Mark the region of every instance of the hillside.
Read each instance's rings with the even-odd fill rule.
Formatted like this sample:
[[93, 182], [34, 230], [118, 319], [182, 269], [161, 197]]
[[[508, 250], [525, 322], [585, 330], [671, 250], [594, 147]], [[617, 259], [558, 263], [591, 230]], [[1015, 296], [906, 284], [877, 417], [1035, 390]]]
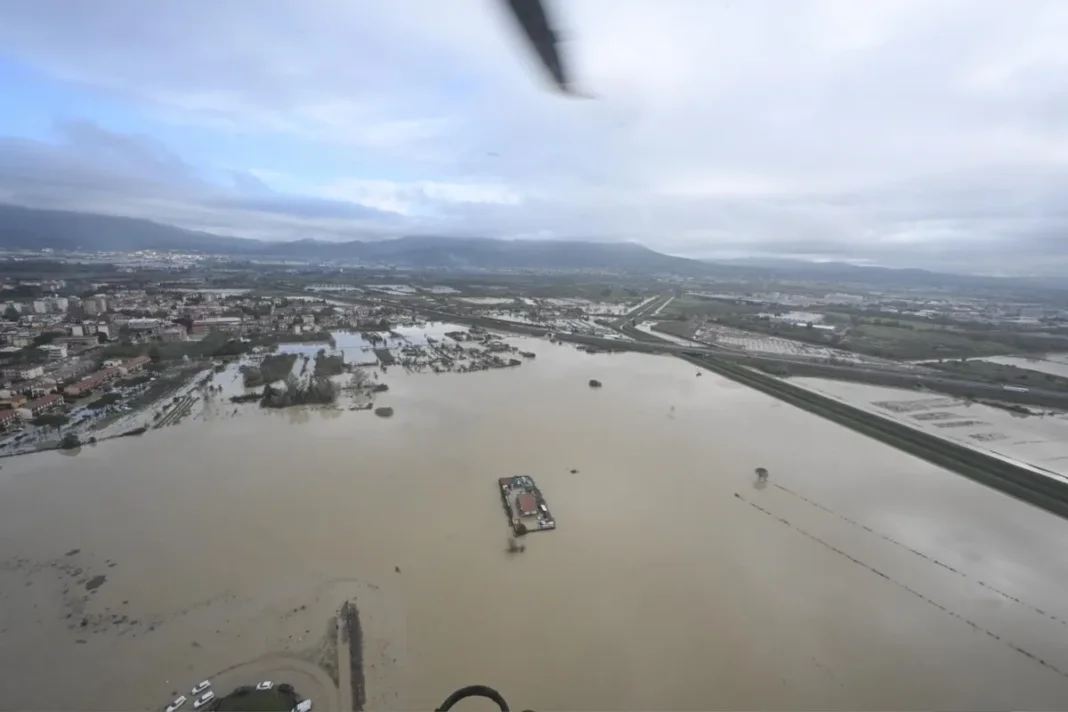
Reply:
[[605, 243], [570, 241], [518, 241], [481, 238], [414, 236], [390, 240], [333, 242], [306, 240], [287, 242], [270, 242], [192, 231], [144, 220], [85, 213], [30, 209], [13, 206], [0, 206], [0, 249], [13, 250], [102, 251], [128, 251], [145, 249], [314, 260], [340, 260], [423, 268], [448, 268], [562, 270], [594, 269], [649, 273], [664, 272], [697, 275], [706, 272], [707, 266], [698, 261], [665, 255], [633, 243]]

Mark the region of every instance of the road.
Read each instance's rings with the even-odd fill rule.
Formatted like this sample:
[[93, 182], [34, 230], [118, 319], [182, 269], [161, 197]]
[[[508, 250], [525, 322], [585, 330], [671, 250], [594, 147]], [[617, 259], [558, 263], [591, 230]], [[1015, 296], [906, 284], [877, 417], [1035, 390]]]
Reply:
[[668, 294], [659, 296], [646, 303], [640, 305], [636, 308], [623, 316], [615, 320], [611, 325], [616, 331], [623, 329], [626, 325], [635, 326], [656, 313], [674, 299], [673, 295]]
[[889, 365], [842, 365], [799, 356], [769, 355], [714, 346], [693, 346], [679, 345], [638, 329], [633, 326], [674, 298], [670, 295], [664, 295], [611, 322], [612, 327], [625, 338], [615, 339], [557, 331], [547, 327], [530, 325], [487, 317], [462, 314], [389, 300], [370, 301], [346, 296], [347, 301], [372, 306], [385, 306], [446, 321], [535, 336], [551, 336], [559, 340], [605, 349], [674, 354], [683, 357], [696, 357], [715, 362], [737, 364], [784, 375], [823, 377], [899, 388], [924, 389], [964, 398], [994, 400], [1025, 405], [1068, 410], [1068, 392], [1032, 388], [1025, 392], [1005, 390], [1000, 384], [942, 376], [933, 369], [917, 369], [915, 364]]

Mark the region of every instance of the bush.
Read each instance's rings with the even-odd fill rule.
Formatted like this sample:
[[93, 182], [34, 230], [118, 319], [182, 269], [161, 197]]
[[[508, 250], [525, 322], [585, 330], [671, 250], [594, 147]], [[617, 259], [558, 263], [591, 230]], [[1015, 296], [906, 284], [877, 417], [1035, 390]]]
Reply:
[[33, 425], [40, 427], [61, 427], [69, 423], [69, 417], [65, 415], [57, 413], [46, 413], [35, 418], [31, 421]]

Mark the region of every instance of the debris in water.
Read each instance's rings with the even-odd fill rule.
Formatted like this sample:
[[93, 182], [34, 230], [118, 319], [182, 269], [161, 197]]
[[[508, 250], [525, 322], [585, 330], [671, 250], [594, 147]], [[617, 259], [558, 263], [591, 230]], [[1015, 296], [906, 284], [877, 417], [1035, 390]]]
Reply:
[[106, 576], [102, 575], [97, 575], [84, 584], [86, 589], [92, 591], [96, 589], [103, 584], [106, 580]]
[[401, 570], [399, 566], [395, 566], [395, 573], [401, 573]]
[[602, 384], [601, 382], [595, 379], [590, 379], [589, 382], [589, 387], [594, 388], [599, 388], [603, 385]]
[[578, 469], [573, 468], [569, 470], [571, 474], [576, 474], [578, 473]]
[[79, 553], [80, 553], [81, 549], [80, 548], [76, 548], [69, 551], [64, 555], [67, 556], [73, 556]]

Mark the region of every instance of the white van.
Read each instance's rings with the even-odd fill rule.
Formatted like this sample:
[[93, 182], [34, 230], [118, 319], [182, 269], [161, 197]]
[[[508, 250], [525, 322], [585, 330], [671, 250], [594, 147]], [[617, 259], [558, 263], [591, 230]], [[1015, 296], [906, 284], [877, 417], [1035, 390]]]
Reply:
[[215, 697], [214, 692], [210, 690], [195, 700], [194, 705], [194, 709], [198, 709], [202, 707], [212, 701]]

